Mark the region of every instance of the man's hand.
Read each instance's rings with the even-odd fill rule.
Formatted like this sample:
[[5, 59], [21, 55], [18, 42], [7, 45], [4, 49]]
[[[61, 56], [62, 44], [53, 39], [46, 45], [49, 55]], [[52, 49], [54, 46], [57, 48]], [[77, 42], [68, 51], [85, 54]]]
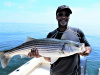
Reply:
[[[43, 56], [39, 55], [37, 48], [34, 48], [30, 50], [32, 51], [28, 53], [28, 57], [30, 58], [33, 57], [38, 58]], [[49, 57], [44, 57], [45, 60], [49, 62], [51, 61], [51, 58]]]
[[37, 48], [34, 48], [30, 50], [32, 51], [28, 53], [28, 57], [30, 58], [33, 57], [38, 58], [43, 56], [39, 55]]
[[83, 52], [78, 53], [81, 55], [84, 56], [88, 56], [91, 52], [92, 51], [91, 47], [88, 46], [84, 48], [87, 50]]

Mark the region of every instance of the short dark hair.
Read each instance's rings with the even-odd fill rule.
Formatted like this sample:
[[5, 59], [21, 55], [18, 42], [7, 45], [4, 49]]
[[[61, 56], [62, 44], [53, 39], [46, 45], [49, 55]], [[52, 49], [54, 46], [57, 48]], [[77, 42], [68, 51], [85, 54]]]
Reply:
[[57, 13], [63, 10], [66, 10], [64, 11], [69, 12], [69, 14], [73, 14], [72, 13], [71, 9], [67, 6], [65, 5], [61, 5], [63, 6], [59, 6], [56, 11], [56, 16], [57, 14]]

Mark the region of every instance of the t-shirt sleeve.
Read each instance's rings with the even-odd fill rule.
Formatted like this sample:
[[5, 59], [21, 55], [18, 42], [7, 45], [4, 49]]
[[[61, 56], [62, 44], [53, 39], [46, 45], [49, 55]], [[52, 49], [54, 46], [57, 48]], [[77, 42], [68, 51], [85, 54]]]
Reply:
[[51, 37], [51, 33], [49, 33], [46, 38], [50, 38]]
[[80, 41], [81, 43], [85, 43], [85, 46], [90, 46], [90, 45], [85, 37], [84, 33], [79, 29], [78, 30]]

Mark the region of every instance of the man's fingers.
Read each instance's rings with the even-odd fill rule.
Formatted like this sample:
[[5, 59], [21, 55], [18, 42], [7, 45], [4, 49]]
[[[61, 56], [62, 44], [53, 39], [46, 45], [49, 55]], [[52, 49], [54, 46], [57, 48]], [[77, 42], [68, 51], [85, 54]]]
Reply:
[[86, 57], [87, 56], [89, 55], [89, 52], [87, 51], [83, 53]]
[[89, 54], [90, 52], [88, 49], [85, 53]]
[[37, 48], [33, 48], [32, 47], [31, 52], [28, 53], [28, 57], [30, 58], [31, 57], [35, 57], [36, 58], [41, 57], [43, 56], [39, 55]]
[[88, 56], [88, 54], [85, 50], [84, 52], [77, 53], [83, 56]]
[[92, 49], [90, 47], [86, 47], [86, 51], [78, 53], [79, 54], [83, 56], [87, 56], [91, 53]]
[[39, 54], [37, 48], [36, 50], [36, 54], [38, 57]]
[[32, 48], [29, 56], [32, 57], [37, 57], [39, 54], [37, 48]]
[[29, 59], [31, 57], [31, 53], [29, 51], [28, 55]]
[[31, 50], [31, 55], [34, 56], [35, 55], [35, 51], [33, 47]]
[[77, 54], [83, 55], [84, 52], [81, 52]]
[[31, 54], [35, 55], [34, 54], [34, 49], [32, 48], [31, 50]]

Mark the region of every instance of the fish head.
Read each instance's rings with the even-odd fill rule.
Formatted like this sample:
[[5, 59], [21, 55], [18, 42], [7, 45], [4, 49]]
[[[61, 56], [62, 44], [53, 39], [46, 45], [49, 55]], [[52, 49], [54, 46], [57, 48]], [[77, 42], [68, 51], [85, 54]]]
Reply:
[[68, 53], [72, 53], [73, 52], [78, 53], [86, 50], [85, 49], [84, 43], [65, 43], [64, 46], [64, 51]]

